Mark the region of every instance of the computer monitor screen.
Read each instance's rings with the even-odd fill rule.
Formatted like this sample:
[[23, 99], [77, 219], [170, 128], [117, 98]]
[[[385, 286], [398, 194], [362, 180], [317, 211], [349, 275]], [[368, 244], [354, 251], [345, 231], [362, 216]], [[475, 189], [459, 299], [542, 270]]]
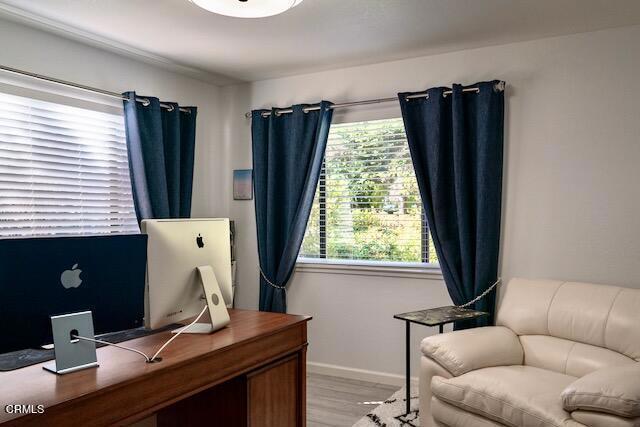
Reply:
[[93, 311], [94, 331], [98, 334], [142, 327], [144, 311], [144, 292], [146, 257], [146, 235], [132, 235], [8, 239], [0, 240], [0, 337], [0, 353], [35, 347], [52, 342], [50, 316], [88, 310]]
[[148, 251], [147, 284], [145, 299], [145, 327], [155, 329], [173, 323], [182, 321], [198, 314], [205, 305], [201, 283], [196, 267], [208, 265], [212, 267], [227, 306], [231, 305], [233, 296], [231, 268], [230, 230], [228, 218], [227, 219], [147, 220], [142, 221], [142, 231], [148, 235]]

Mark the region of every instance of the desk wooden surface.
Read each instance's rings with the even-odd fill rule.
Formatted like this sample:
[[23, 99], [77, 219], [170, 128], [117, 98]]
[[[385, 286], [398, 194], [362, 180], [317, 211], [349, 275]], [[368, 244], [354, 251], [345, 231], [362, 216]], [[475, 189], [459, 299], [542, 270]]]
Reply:
[[[104, 347], [97, 350], [100, 367], [60, 376], [44, 371], [41, 364], [7, 372], [0, 373], [0, 423], [3, 427], [11, 425], [65, 425], [71, 419], [76, 426], [125, 424], [141, 419], [186, 397], [195, 394], [289, 354], [306, 351], [306, 323], [311, 317], [303, 316], [240, 310], [230, 310], [230, 325], [210, 335], [183, 334], [172, 342], [161, 354], [162, 362], [149, 364], [140, 355], [113, 347]], [[149, 336], [128, 341], [124, 344], [152, 355], [170, 336], [170, 332], [162, 332]], [[44, 414], [7, 414], [4, 409], [6, 404], [44, 405]]]

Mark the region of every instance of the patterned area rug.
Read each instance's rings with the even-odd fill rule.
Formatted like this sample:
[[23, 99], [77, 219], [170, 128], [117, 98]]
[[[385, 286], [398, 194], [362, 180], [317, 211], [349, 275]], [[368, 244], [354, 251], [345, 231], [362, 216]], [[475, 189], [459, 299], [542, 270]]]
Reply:
[[416, 427], [420, 426], [419, 417], [419, 410], [418, 387], [412, 387], [411, 392], [411, 412], [405, 415], [406, 407], [406, 389], [403, 387], [365, 416], [356, 423], [353, 427]]

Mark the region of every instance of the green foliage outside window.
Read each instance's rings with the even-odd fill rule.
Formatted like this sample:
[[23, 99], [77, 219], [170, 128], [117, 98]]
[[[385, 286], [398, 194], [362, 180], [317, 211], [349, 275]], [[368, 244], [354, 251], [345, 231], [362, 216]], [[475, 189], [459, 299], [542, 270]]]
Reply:
[[[422, 218], [422, 209], [417, 185], [401, 119], [392, 119], [337, 125], [332, 125], [326, 154], [324, 171], [319, 188], [325, 191], [317, 191], [300, 255], [301, 257], [402, 262], [437, 262], [435, 251]], [[324, 215], [321, 219], [321, 197], [325, 202]], [[321, 241], [325, 242], [326, 251], [321, 250]], [[323, 235], [320, 225], [324, 222], [325, 226]]]

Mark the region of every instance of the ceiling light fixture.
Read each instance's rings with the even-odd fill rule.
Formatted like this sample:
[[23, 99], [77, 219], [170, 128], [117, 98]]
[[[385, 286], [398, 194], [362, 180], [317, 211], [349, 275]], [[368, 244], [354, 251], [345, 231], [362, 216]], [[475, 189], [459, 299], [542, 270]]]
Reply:
[[301, 3], [304, 0], [189, 0], [193, 3], [202, 8], [214, 13], [227, 16], [243, 18], [258, 18], [271, 16], [283, 13]]

